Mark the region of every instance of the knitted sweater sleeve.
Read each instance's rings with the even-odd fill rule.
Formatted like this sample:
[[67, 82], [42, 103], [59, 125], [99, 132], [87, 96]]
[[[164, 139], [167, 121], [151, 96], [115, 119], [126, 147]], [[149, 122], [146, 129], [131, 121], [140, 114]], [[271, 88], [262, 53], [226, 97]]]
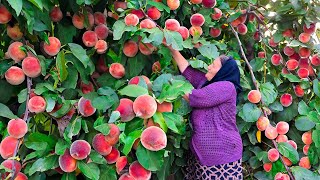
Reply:
[[184, 71], [182, 74], [193, 86], [193, 87], [197, 88], [199, 85], [201, 83], [206, 80], [205, 75], [205, 73], [193, 68], [189, 65]]
[[227, 101], [231, 101], [234, 96], [236, 96], [236, 91], [232, 83], [227, 81], [219, 81], [206, 86], [200, 89], [193, 89], [191, 94], [189, 96], [189, 102], [191, 107], [200, 108], [204, 108], [213, 107], [223, 103]]

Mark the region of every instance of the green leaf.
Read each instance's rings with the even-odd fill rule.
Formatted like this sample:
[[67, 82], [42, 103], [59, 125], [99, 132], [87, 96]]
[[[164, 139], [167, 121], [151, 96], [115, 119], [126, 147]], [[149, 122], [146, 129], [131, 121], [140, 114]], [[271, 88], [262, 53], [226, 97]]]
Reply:
[[126, 26], [123, 20], [119, 20], [115, 22], [112, 28], [113, 30], [113, 40], [120, 40], [122, 36], [125, 31], [125, 28]]
[[9, 0], [8, 2], [11, 6], [16, 12], [16, 15], [19, 16], [21, 12], [23, 5], [23, 1], [21, 0], [13, 0], [15, 1]]
[[320, 130], [313, 130], [312, 133], [312, 139], [315, 144], [316, 147], [319, 148], [320, 148]]
[[68, 73], [66, 65], [65, 55], [63, 51], [60, 51], [57, 56], [56, 61], [56, 66], [58, 70], [58, 72], [60, 76], [59, 76], [62, 83], [65, 79], [66, 81], [66, 79], [68, 75]]
[[156, 151], [152, 151], [148, 150], [142, 146], [138, 146], [137, 150], [136, 151], [136, 155], [139, 162], [144, 168], [151, 171], [155, 171], [160, 170], [160, 169], [164, 163], [164, 150]]
[[314, 122], [315, 123], [320, 124], [320, 119], [319, 114], [315, 111], [310, 111], [307, 115], [308, 119]]
[[299, 166], [295, 166], [291, 168], [293, 174], [296, 180], [316, 180], [320, 179], [320, 176], [307, 169], [303, 168]]
[[95, 127], [93, 128], [105, 135], [108, 135], [110, 131], [110, 129], [109, 124], [105, 121], [104, 117], [99, 117], [94, 123], [93, 127]]
[[29, 174], [30, 176], [36, 172], [44, 172], [50, 169], [51, 169], [55, 168], [59, 166], [58, 161], [59, 156], [55, 155], [52, 155], [47, 157], [41, 158], [39, 159], [34, 162], [29, 170]]
[[260, 87], [261, 94], [265, 104], [268, 105], [272, 103], [276, 100], [278, 93], [276, 90], [276, 89], [272, 83], [268, 82], [267, 83], [261, 84]]
[[187, 93], [190, 93], [192, 89], [194, 89], [192, 85], [187, 81], [179, 80], [172, 80], [167, 83], [163, 85], [161, 93], [157, 99], [158, 99], [159, 103], [161, 103], [165, 101], [168, 102], [172, 102], [178, 98], [180, 96], [182, 96]]
[[177, 50], [181, 50], [183, 49], [182, 45], [183, 41], [182, 36], [181, 37], [180, 33], [174, 31], [170, 31], [165, 29], [164, 31], [164, 35], [166, 40], [167, 45], [171, 45], [173, 49]]
[[123, 96], [123, 95], [131, 97], [137, 97], [143, 95], [148, 94], [148, 89], [142, 87], [137, 85], [134, 85], [130, 84], [123, 88], [124, 89], [119, 90], [119, 94]]
[[291, 82], [301, 82], [301, 79], [296, 76], [297, 75], [289, 74], [284, 74], [282, 73], [281, 75], [286, 78]]
[[288, 122], [290, 121], [295, 117], [298, 115], [298, 103], [294, 101], [289, 107], [284, 108], [284, 110], [280, 112], [276, 113], [275, 119], [282, 119], [280, 120]]
[[114, 167], [115, 166], [108, 165], [107, 165], [100, 166], [100, 169], [102, 169], [99, 180], [117, 180], [117, 173]]
[[107, 164], [107, 162], [105, 158], [101, 155], [95, 151], [93, 150], [91, 150], [91, 152], [89, 156], [92, 161], [93, 162], [99, 164]]
[[66, 149], [70, 147], [70, 144], [62, 139], [59, 139], [55, 147], [55, 153], [58, 155], [63, 155]]
[[263, 66], [265, 62], [265, 59], [261, 58], [256, 58], [250, 61], [250, 65], [252, 66], [253, 72], [255, 72], [261, 69]]
[[315, 94], [319, 97], [320, 97], [320, 83], [318, 79], [314, 79], [316, 80], [313, 80], [313, 90]]
[[[161, 45], [164, 37], [164, 33], [159, 29], [157, 28], [154, 28], [150, 29], [143, 29], [143, 31], [145, 31], [151, 34], [147, 37], [146, 37], [143, 39], [142, 40], [143, 43], [152, 43], [157, 46]], [[150, 2], [154, 2], [152, 1], [147, 1]]]
[[122, 153], [127, 156], [129, 154], [136, 139], [140, 138], [142, 131], [143, 130], [137, 130], [130, 132], [125, 138], [123, 142], [124, 144], [124, 146], [122, 150]]
[[66, 79], [62, 82], [62, 87], [69, 89], [76, 89], [78, 78], [78, 73], [75, 67], [73, 66], [68, 66], [67, 69], [67, 75]]
[[304, 47], [308, 47], [306, 45], [302, 43], [297, 40], [293, 40], [286, 46], [293, 47], [297, 47], [301, 46]]
[[296, 164], [299, 160], [299, 155], [296, 149], [288, 143], [286, 142], [280, 142], [279, 144], [278, 142], [278, 147], [279, 151], [282, 155], [286, 157], [294, 164]]
[[55, 146], [57, 141], [54, 136], [48, 135], [43, 134], [38, 132], [33, 132], [35, 133], [31, 133], [28, 137], [26, 142], [44, 142], [48, 143], [50, 151], [51, 150], [53, 150]]
[[81, 129], [81, 119], [82, 121], [81, 117], [78, 117], [75, 119], [71, 122], [70, 122], [64, 132], [64, 136], [69, 138], [70, 139], [74, 136], [78, 134], [79, 134], [79, 133]]
[[178, 134], [184, 135], [183, 134], [185, 133], [186, 127], [183, 117], [177, 114], [176, 114], [169, 112], [166, 112], [162, 113], [165, 120], [166, 124], [170, 130], [171, 129], [174, 132]]
[[310, 130], [314, 127], [315, 127], [316, 124], [313, 121], [309, 120], [310, 119], [306, 116], [302, 116], [298, 117], [295, 121], [295, 124], [296, 128], [300, 131], [306, 131]]
[[75, 57], [79, 60], [80, 60], [84, 67], [87, 68], [88, 64], [89, 66], [90, 59], [87, 55], [86, 52], [87, 51], [80, 46], [80, 45], [73, 43], [68, 43], [68, 44], [70, 48], [70, 49]]
[[99, 179], [100, 175], [100, 170], [98, 166], [96, 164], [92, 163], [86, 163], [82, 161], [78, 161], [78, 167], [81, 171], [87, 178], [92, 179], [94, 180]]
[[151, 1], [147, 1], [147, 4], [153, 6], [155, 6], [159, 11], [163, 11], [164, 10], [168, 13], [170, 13], [170, 8], [162, 3], [160, 2]]
[[57, 26], [57, 39], [58, 37], [62, 45], [73, 42], [73, 38], [76, 34], [77, 30], [71, 23], [71, 25], [66, 23], [58, 23]]
[[75, 172], [70, 172], [72, 173], [64, 173], [62, 177], [61, 176], [61, 180], [76, 180], [77, 179], [76, 174]]
[[14, 115], [10, 109], [5, 105], [1, 103], [0, 104], [0, 116], [3, 117], [11, 119], [16, 119], [19, 117], [15, 115]]
[[219, 55], [219, 52], [217, 48], [214, 44], [210, 44], [208, 45], [204, 45], [199, 48], [198, 49], [198, 50], [201, 54], [202, 55], [207, 58], [211, 60], [212, 60], [216, 59]]
[[298, 111], [300, 115], [307, 115], [311, 110], [303, 100], [301, 100], [298, 105]]
[[166, 123], [162, 113], [158, 112], [157, 112], [153, 115], [152, 119], [153, 118], [154, 123], [158, 123], [165, 133], [166, 132], [168, 131], [168, 127]]
[[250, 103], [246, 103], [246, 105], [245, 103], [242, 110], [243, 120], [247, 122], [256, 122], [260, 116], [261, 114], [261, 110], [254, 104]]
[[104, 112], [108, 109], [116, 102], [115, 100], [110, 98], [107, 96], [97, 96], [99, 97], [95, 97], [92, 102], [93, 107], [94, 107], [99, 110], [102, 110]]
[[41, 10], [43, 9], [43, 7], [42, 0], [27, 0], [33, 4]]
[[113, 123], [117, 120], [120, 119], [121, 115], [119, 111], [113, 111], [110, 116], [110, 118], [108, 122], [109, 123]]

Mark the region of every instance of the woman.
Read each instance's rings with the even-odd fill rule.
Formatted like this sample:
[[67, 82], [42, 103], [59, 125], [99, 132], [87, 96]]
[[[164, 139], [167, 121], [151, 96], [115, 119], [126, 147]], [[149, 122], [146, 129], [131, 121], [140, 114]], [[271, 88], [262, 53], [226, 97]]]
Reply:
[[208, 66], [208, 72], [204, 73], [191, 67], [186, 60], [180, 53], [180, 52], [169, 47], [170, 51], [182, 74], [195, 88], [190, 94], [186, 94], [184, 98], [188, 100], [190, 105], [193, 109], [190, 119], [193, 127], [193, 132], [190, 144], [191, 156], [188, 161], [187, 173], [184, 179], [191, 180], [198, 180], [202, 179], [209, 180], [213, 179], [220, 180], [224, 180], [234, 179], [239, 180], [243, 179], [241, 163], [242, 153], [242, 140], [236, 125], [236, 108], [237, 96], [242, 90], [240, 83], [240, 75], [238, 67], [235, 61], [231, 57], [221, 56], [214, 60], [212, 64]]

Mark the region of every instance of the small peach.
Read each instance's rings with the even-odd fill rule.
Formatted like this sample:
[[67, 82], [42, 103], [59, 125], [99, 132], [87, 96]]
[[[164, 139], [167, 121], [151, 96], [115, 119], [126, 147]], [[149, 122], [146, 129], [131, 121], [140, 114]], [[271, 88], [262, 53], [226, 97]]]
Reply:
[[261, 95], [260, 91], [256, 90], [251, 90], [248, 94], [248, 100], [252, 103], [259, 103], [261, 99]]
[[268, 153], [268, 159], [272, 162], [274, 162], [278, 160], [280, 155], [277, 149], [273, 148], [269, 150]]
[[313, 142], [312, 138], [312, 134], [311, 131], [310, 131], [303, 133], [302, 138], [303, 143], [307, 145], [309, 145]]
[[271, 140], [276, 139], [277, 135], [278, 137], [277, 129], [271, 125], [267, 125], [269, 126], [265, 129], [265, 136], [269, 139]]
[[261, 131], [264, 131], [269, 125], [270, 124], [269, 119], [263, 116], [259, 117], [259, 118], [256, 123], [257, 128]]
[[288, 93], [283, 93], [285, 94], [281, 95], [280, 99], [280, 103], [285, 107], [287, 107], [291, 105], [292, 103], [292, 95]]
[[30, 112], [39, 113], [44, 112], [46, 108], [47, 103], [46, 102], [44, 98], [40, 96], [35, 96], [31, 98], [30, 99], [28, 103], [28, 108]]
[[11, 59], [12, 59], [17, 63], [24, 59], [26, 57], [26, 53], [22, 50], [23, 46], [24, 45], [20, 42], [13, 42], [13, 44], [12, 42], [8, 48], [8, 53]]
[[278, 134], [282, 135], [286, 134], [289, 130], [289, 124], [287, 122], [281, 121], [279, 122], [278, 122], [276, 126], [277, 132]]
[[51, 9], [49, 16], [50, 14], [50, 17], [53, 22], [57, 22], [61, 21], [62, 17], [63, 19], [63, 14], [60, 8], [61, 7], [55, 6], [54, 6], [52, 10]]
[[43, 46], [44, 50], [48, 55], [53, 56], [57, 55], [59, 53], [61, 46], [60, 40], [58, 38], [54, 37], [49, 37], [48, 40], [49, 40], [49, 44], [45, 43], [44, 44]]
[[27, 124], [24, 120], [20, 119], [11, 119], [8, 123], [7, 127], [8, 133], [11, 136], [17, 139], [24, 137], [24, 135], [28, 132], [28, 128]]
[[5, 76], [6, 79], [9, 84], [14, 85], [19, 85], [24, 82], [25, 78], [25, 75], [22, 69], [18, 67], [14, 66], [11, 67], [6, 71]]
[[123, 65], [119, 63], [113, 63], [110, 65], [109, 72], [113, 77], [117, 79], [121, 79], [125, 74], [125, 69]]
[[92, 106], [91, 100], [87, 99], [86, 99], [83, 97], [81, 97], [78, 102], [78, 109], [80, 114], [84, 117], [88, 117], [92, 115], [96, 112], [96, 108]]
[[139, 22], [139, 19], [137, 15], [133, 14], [128, 14], [124, 19], [126, 25], [129, 26], [137, 26]]
[[302, 157], [299, 162], [299, 166], [304, 168], [309, 169], [311, 168], [310, 160], [309, 160], [308, 156], [304, 156], [306, 157]]

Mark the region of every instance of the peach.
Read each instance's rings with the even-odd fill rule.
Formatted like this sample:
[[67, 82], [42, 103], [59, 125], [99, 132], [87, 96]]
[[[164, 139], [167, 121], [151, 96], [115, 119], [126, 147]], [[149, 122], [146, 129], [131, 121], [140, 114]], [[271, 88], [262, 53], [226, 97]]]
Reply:
[[279, 122], [278, 122], [276, 126], [277, 132], [278, 134], [282, 135], [286, 134], [289, 130], [289, 124], [287, 122], [281, 121]]
[[95, 12], [94, 15], [94, 22], [96, 25], [105, 24], [106, 24], [106, 17], [103, 13], [99, 12]]
[[290, 179], [289, 175], [281, 173], [282, 172], [278, 172], [275, 176], [274, 180], [290, 180]]
[[279, 142], [277, 143], [282, 142], [287, 142], [288, 141], [288, 137], [285, 135], [281, 134], [277, 136], [279, 137], [276, 138], [276, 142]]
[[180, 24], [177, 20], [173, 19], [167, 19], [165, 22], [165, 27], [167, 30], [174, 31], [179, 31], [180, 25]]
[[108, 164], [112, 164], [117, 162], [118, 158], [120, 158], [120, 152], [114, 147], [113, 146], [111, 151], [107, 156], [106, 154], [105, 158]]
[[291, 140], [286, 141], [295, 149], [297, 150], [297, 143], [296, 145], [295, 141]]
[[61, 7], [56, 6], [50, 11], [50, 15], [49, 13], [51, 19], [53, 22], [57, 22], [61, 21], [62, 17], [63, 19], [63, 14], [60, 8]]
[[287, 107], [291, 105], [292, 103], [292, 95], [288, 93], [285, 93], [281, 95], [280, 99], [280, 103], [285, 107]]
[[222, 16], [222, 11], [218, 8], [214, 8], [214, 12], [211, 16], [212, 19], [215, 20], [219, 20]]
[[139, 95], [135, 100], [133, 104], [133, 109], [137, 117], [139, 117], [145, 119], [152, 117], [155, 113], [157, 108], [157, 104], [155, 100], [152, 96], [148, 95]]
[[98, 40], [94, 48], [95, 48], [97, 53], [100, 54], [101, 54], [105, 53], [108, 48], [107, 42], [103, 40]]
[[118, 158], [116, 162], [116, 170], [118, 174], [120, 174], [122, 170], [123, 170], [126, 165], [128, 161], [127, 162], [127, 157], [126, 156], [122, 156]]
[[148, 170], [143, 167], [138, 161], [134, 161], [129, 167], [129, 174], [136, 180], [149, 180], [151, 177], [151, 171]]
[[256, 90], [251, 90], [248, 94], [248, 100], [252, 103], [259, 103], [261, 99], [261, 95], [260, 91]]
[[205, 23], [205, 19], [203, 15], [199, 13], [195, 13], [197, 14], [193, 14], [190, 19], [190, 24], [193, 26], [201, 26]]
[[216, 0], [202, 0], [202, 2], [203, 6], [207, 8], [211, 8], [215, 6], [216, 4]]
[[31, 98], [28, 103], [28, 108], [30, 112], [39, 113], [44, 112], [46, 108], [46, 102], [44, 98], [40, 96], [35, 96]]
[[309, 42], [311, 38], [310, 34], [305, 33], [301, 33], [299, 36], [299, 41], [303, 43], [305, 43]]
[[281, 72], [284, 74], [289, 74], [289, 72], [285, 67], [281, 69], [283, 70]]
[[308, 66], [309, 76], [315, 76], [315, 72], [313, 67], [310, 65]]
[[315, 23], [311, 23], [309, 27], [309, 28], [305, 25], [303, 26], [303, 30], [305, 33], [312, 34], [316, 31], [316, 27]]
[[309, 57], [311, 53], [310, 49], [304, 47], [300, 47], [302, 48], [299, 48], [299, 55], [304, 58], [305, 58]]
[[8, 159], [8, 158], [13, 156], [14, 154], [14, 152], [19, 142], [18, 139], [15, 138], [11, 136], [8, 136], [4, 138], [0, 144], [0, 154], [3, 159]]
[[[21, 171], [21, 163], [19, 161], [11, 159], [8, 159], [4, 160], [1, 164], [2, 166], [8, 169], [13, 170], [13, 165], [15, 169], [15, 171], [16, 173]], [[5, 175], [7, 176], [10, 174]]]
[[292, 29], [288, 29], [286, 30], [281, 34], [285, 37], [286, 37], [290, 38], [293, 37], [293, 33], [294, 33]]
[[236, 20], [235, 20], [231, 22], [231, 25], [234, 27], [236, 27], [240, 24], [244, 24], [247, 18], [247, 15], [245, 14], [240, 15]]
[[302, 68], [308, 68], [309, 64], [309, 59], [307, 58], [301, 58], [299, 61], [299, 67]]
[[299, 60], [300, 59], [300, 55], [299, 54], [295, 52], [293, 55], [289, 56], [290, 59], [294, 59]]
[[201, 27], [199, 26], [191, 26], [189, 29], [190, 36], [191, 34], [193, 37], [197, 36], [201, 36], [203, 33], [203, 31]]
[[272, 162], [274, 162], [278, 160], [280, 155], [277, 149], [273, 148], [269, 150], [268, 153], [268, 159]]
[[142, 54], [147, 55], [151, 55], [155, 50], [157, 48], [150, 43], [145, 43], [139, 42], [139, 49]]
[[96, 70], [100, 73], [104, 73], [108, 72], [108, 68], [102, 56], [97, 60], [96, 66]]
[[81, 97], [78, 102], [78, 110], [80, 114], [84, 117], [87, 117], [92, 115], [96, 112], [96, 108], [92, 106], [91, 100], [87, 99], [86, 99], [83, 97]]
[[256, 123], [257, 128], [261, 131], [264, 131], [269, 125], [270, 124], [269, 119], [263, 116], [259, 117]]
[[294, 59], [289, 59], [291, 60], [288, 60], [286, 64], [287, 68], [289, 71], [294, 70], [298, 68], [299, 62], [298, 61]]
[[309, 160], [308, 156], [304, 156], [306, 157], [302, 157], [299, 162], [299, 166], [304, 168], [309, 169], [311, 168], [310, 160]]
[[269, 45], [272, 47], [277, 47], [278, 43], [275, 43], [274, 38], [275, 37], [271, 37], [269, 41]]
[[107, 38], [108, 36], [109, 31], [108, 27], [104, 24], [100, 24], [96, 26], [94, 30], [94, 31], [96, 34], [98, 39], [103, 40]]
[[80, 88], [83, 94], [87, 94], [94, 91], [94, 87], [92, 83], [90, 82], [87, 84], [85, 84], [85, 83], [81, 81], [80, 86]]
[[69, 149], [66, 149], [64, 153], [64, 154], [59, 156], [59, 165], [62, 171], [67, 172], [72, 172], [76, 170], [77, 168], [77, 160], [73, 158], [70, 154]]
[[258, 57], [261, 58], [265, 58], [266, 56], [265, 57], [265, 52], [263, 51], [259, 52], [258, 53]]
[[72, 18], [72, 22], [74, 26], [78, 29], [83, 29], [84, 27], [84, 20], [85, 22], [84, 15], [82, 14], [74, 14]]
[[156, 23], [153, 21], [149, 19], [145, 19], [141, 21], [140, 24], [140, 28], [142, 28], [151, 29], [156, 27]]
[[10, 67], [5, 73], [5, 77], [7, 82], [12, 85], [20, 85], [25, 79], [25, 75], [22, 69], [18, 67], [14, 66]]
[[167, 144], [167, 137], [164, 131], [160, 128], [156, 126], [150, 126], [143, 131], [141, 135], [141, 144], [147, 149], [151, 151], [158, 151], [165, 148]]
[[247, 29], [248, 30], [246, 25], [244, 24], [240, 24], [237, 26], [237, 30], [239, 34], [244, 35], [247, 33]]
[[303, 97], [304, 93], [304, 91], [301, 87], [300, 85], [296, 85], [294, 88], [294, 91], [297, 97]]
[[137, 15], [133, 14], [128, 14], [124, 19], [126, 25], [129, 26], [137, 26], [139, 22], [139, 19]]
[[53, 56], [57, 55], [59, 53], [61, 46], [60, 40], [58, 38], [54, 37], [49, 37], [48, 40], [49, 40], [49, 44], [45, 43], [44, 44], [43, 46], [44, 50], [48, 55]]
[[270, 172], [272, 168], [272, 163], [265, 163], [264, 165], [263, 163], [263, 168], [266, 172]]
[[118, 140], [119, 142], [120, 130], [117, 125], [113, 124], [109, 124], [109, 128], [110, 128], [109, 134], [105, 136], [105, 140], [112, 146], [116, 144], [117, 144]]
[[92, 29], [92, 28], [94, 25], [94, 18], [93, 14], [92, 14], [88, 12], [87, 15], [88, 24], [84, 24], [88, 26], [87, 27], [86, 29], [88, 30]]
[[123, 47], [123, 53], [128, 57], [132, 57], [136, 56], [136, 55], [138, 52], [138, 48], [139, 48], [137, 43], [134, 41], [130, 40], [126, 42]]
[[255, 20], [255, 15], [253, 14], [249, 14], [248, 18], [249, 16], [249, 21], [252, 22]]
[[120, 8], [124, 10], [127, 9], [127, 2], [117, 1], [115, 1], [114, 4], [114, 10], [119, 11], [119, 7]]
[[18, 24], [13, 25], [15, 26], [10, 26], [8, 23], [7, 28], [7, 34], [12, 40], [16, 40], [16, 41], [21, 39], [23, 35], [23, 34], [20, 29]]
[[273, 54], [271, 58], [271, 63], [276, 66], [280, 65], [282, 62], [282, 58], [280, 54]]
[[148, 77], [147, 77], [143, 75], [141, 76], [136, 76], [130, 79], [128, 83], [129, 84], [133, 84], [138, 85], [140, 81], [140, 78], [142, 78], [148, 86], [149, 85], [151, 84], [151, 83]]
[[123, 65], [119, 63], [113, 63], [110, 65], [109, 72], [113, 77], [117, 79], [121, 79], [125, 74], [125, 69]]
[[295, 52], [296, 51], [292, 48], [288, 46], [286, 46], [283, 50], [284, 54], [288, 56], [292, 56]]
[[303, 153], [306, 155], [308, 155], [308, 151], [310, 147], [310, 145], [304, 145], [303, 148]]
[[190, 34], [189, 35], [189, 30], [185, 27], [184, 26], [180, 26], [178, 32], [182, 35], [180, 36], [184, 39], [182, 40], [187, 40], [185, 39], [189, 38]]
[[100, 154], [104, 156], [108, 155], [108, 153], [109, 155], [112, 149], [112, 147], [108, 142], [105, 137], [102, 133], [100, 133], [95, 135], [92, 141], [92, 146], [95, 150], [96, 151]]
[[28, 180], [28, 177], [24, 174], [20, 172], [19, 172], [15, 178], [14, 180]]
[[125, 98], [124, 98], [120, 99], [120, 101], [119, 106], [115, 109], [120, 112], [121, 121], [123, 122], [127, 122], [131, 120], [135, 117], [135, 114], [133, 110], [133, 101], [129, 99]]
[[259, 31], [256, 31], [253, 36], [253, 39], [257, 41], [261, 40], [260, 39], [260, 35]]
[[311, 131], [310, 131], [303, 133], [302, 138], [303, 143], [307, 145], [309, 145], [313, 142], [312, 138], [312, 134]]
[[189, 1], [193, 4], [198, 4], [202, 3], [202, 0], [191, 0]]
[[152, 72], [155, 73], [159, 73], [161, 70], [161, 65], [159, 61], [158, 61], [154, 62], [154, 64], [152, 66]]
[[153, 7], [155, 6], [151, 7], [147, 10], [147, 14], [150, 18], [154, 20], [158, 20], [161, 16], [161, 12], [155, 7]]
[[7, 9], [4, 5], [0, 4], [0, 24], [5, 24], [9, 22], [11, 20], [12, 16], [12, 15]]
[[212, 27], [210, 29], [210, 34], [212, 37], [216, 37], [220, 36], [221, 32], [221, 29]]
[[35, 78], [39, 76], [40, 76], [41, 72], [41, 67], [40, 62], [37, 58], [29, 56], [30, 57], [27, 57], [23, 60], [22, 65], [22, 69], [26, 76], [33, 78]]
[[70, 150], [70, 154], [74, 159], [78, 160], [82, 160], [86, 158], [87, 158], [91, 151], [91, 147], [89, 143], [87, 141], [83, 140], [78, 140], [74, 141], [71, 145]]
[[132, 9], [130, 13], [133, 14], [137, 15], [139, 19], [145, 18], [144, 17], [144, 12], [140, 9]]
[[165, 102], [161, 103], [162, 104], [157, 103], [157, 112], [172, 112], [173, 108], [173, 106], [171, 102]]
[[167, 0], [167, 4], [170, 9], [171, 10], [175, 10], [179, 8], [180, 4], [180, 0]]
[[11, 59], [12, 59], [17, 63], [19, 62], [26, 57], [26, 53], [22, 50], [23, 46], [24, 45], [20, 42], [13, 42], [8, 48], [8, 53]]
[[285, 165], [290, 166], [292, 165], [292, 162], [286, 157], [282, 156], [282, 158], [284, 162]]
[[297, 73], [298, 75], [301, 79], [306, 78], [308, 78], [309, 74], [309, 70], [306, 68], [302, 68], [298, 69]]
[[9, 135], [17, 139], [24, 137], [24, 135], [28, 132], [28, 128], [27, 124], [24, 120], [20, 119], [11, 119], [8, 123], [7, 128]]
[[94, 47], [96, 44], [98, 40], [97, 34], [93, 31], [87, 31], [83, 34], [82, 39], [82, 40], [85, 46], [90, 47]]
[[320, 56], [317, 54], [316, 54], [312, 56], [311, 60], [311, 64], [315, 66], [319, 66], [320, 64]]
[[127, 173], [123, 173], [125, 174], [122, 174], [118, 180], [137, 180], [129, 174]]
[[269, 124], [265, 130], [265, 136], [269, 139], [271, 140], [276, 139], [277, 135], [278, 137], [277, 129], [271, 125], [270, 126]]

